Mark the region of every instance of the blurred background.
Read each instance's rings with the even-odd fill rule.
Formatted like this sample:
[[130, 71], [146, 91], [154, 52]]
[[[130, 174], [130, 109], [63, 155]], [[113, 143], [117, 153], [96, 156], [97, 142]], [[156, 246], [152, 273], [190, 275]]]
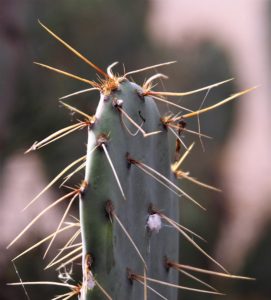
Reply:
[[[178, 103], [191, 109], [198, 109], [202, 104], [206, 106], [217, 102], [233, 93], [260, 84], [258, 89], [236, 101], [200, 116], [200, 130], [214, 139], [200, 141], [198, 137], [186, 135], [183, 140], [189, 145], [192, 140], [196, 140], [196, 145], [184, 165], [184, 169], [199, 180], [223, 189], [223, 193], [210, 192], [187, 182], [182, 182], [183, 189], [207, 207], [207, 212], [203, 213], [185, 201], [181, 202], [181, 223], [206, 238], [209, 243], [201, 245], [231, 272], [258, 278], [255, 282], [220, 280], [204, 277], [228, 295], [222, 299], [233, 300], [271, 300], [271, 218], [270, 101], [271, 2], [267, 0], [204, 0], [166, 0], [133, 1], [121, 0], [110, 1], [100, 0], [60, 0], [56, 1], [34, 0], [0, 0], [0, 205], [1, 235], [0, 280], [1, 284], [0, 299], [47, 299], [62, 292], [48, 287], [27, 287], [28, 298], [21, 287], [8, 287], [5, 283], [19, 281], [10, 259], [27, 247], [55, 230], [63, 211], [63, 207], [57, 207], [49, 214], [45, 216], [22, 238], [7, 251], [6, 246], [35, 215], [63, 193], [56, 187], [47, 192], [37, 203], [22, 213], [23, 207], [66, 165], [86, 152], [86, 130], [79, 131], [36, 152], [27, 155], [23, 154], [34, 142], [77, 120], [57, 103], [59, 97], [88, 87], [80, 82], [40, 68], [31, 62], [38, 61], [92, 80], [96, 78], [95, 72], [66, 49], [44, 31], [38, 23], [38, 19], [104, 70], [113, 62], [119, 61], [116, 72], [123, 73], [123, 64], [128, 71], [163, 62], [175, 60], [179, 63], [158, 70], [170, 77], [160, 85], [156, 90], [183, 91], [194, 89], [233, 77], [235, 80], [217, 88], [188, 97], [173, 99]], [[56, 280], [58, 275], [54, 270], [44, 271], [46, 264], [41, 258], [45, 249], [41, 247], [15, 262], [22, 280]], [[182, 263], [198, 267], [215, 269], [207, 260], [182, 239], [179, 258]], [[69, 102], [90, 114], [94, 114], [99, 95], [94, 92], [71, 98]], [[214, 297], [181, 291], [179, 299], [217, 299]], [[140, 84], [157, 70], [136, 74], [132, 78]], [[181, 276], [181, 284], [197, 287], [197, 283]], [[188, 127], [198, 131], [198, 119], [188, 122]], [[84, 177], [82, 172], [71, 181], [70, 185], [76, 184]], [[170, 107], [160, 107], [165, 111], [169, 112]], [[73, 215], [77, 215], [78, 208], [74, 207]]]

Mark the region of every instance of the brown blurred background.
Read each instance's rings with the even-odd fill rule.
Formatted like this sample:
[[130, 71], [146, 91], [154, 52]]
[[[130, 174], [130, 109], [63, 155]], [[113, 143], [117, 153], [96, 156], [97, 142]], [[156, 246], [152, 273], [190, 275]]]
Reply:
[[[43, 208], [61, 194], [58, 188], [52, 189], [23, 214], [21, 209], [67, 164], [85, 152], [86, 132], [80, 131], [33, 154], [23, 155], [24, 151], [35, 141], [43, 138], [57, 129], [68, 125], [77, 119], [59, 106], [57, 98], [77, 90], [88, 88], [84, 84], [37, 67], [31, 62], [39, 61], [90, 79], [95, 79], [95, 72], [65, 49], [38, 25], [39, 19], [103, 69], [116, 60], [120, 62], [116, 70], [122, 74], [124, 63], [126, 71], [175, 59], [179, 63], [158, 70], [170, 77], [159, 89], [182, 91], [194, 89], [233, 77], [235, 81], [204, 93], [174, 100], [192, 109], [198, 109], [206, 95], [205, 105], [210, 105], [233, 93], [252, 86], [261, 85], [258, 89], [236, 101], [200, 117], [201, 131], [213, 137], [213, 140], [204, 140], [204, 148], [196, 138], [196, 146], [184, 166], [196, 178], [222, 188], [224, 192], [219, 194], [203, 190], [199, 187], [183, 182], [183, 188], [208, 208], [207, 213], [203, 213], [184, 201], [181, 206], [182, 223], [205, 237], [209, 243], [202, 246], [232, 272], [258, 278], [255, 282], [210, 280], [228, 294], [224, 299], [235, 300], [266, 300], [271, 298], [271, 231], [271, 218], [270, 101], [270, 53], [271, 3], [267, 0], [227, 0], [222, 1], [208, 0], [167, 0], [132, 1], [122, 0], [109, 1], [101, 0], [61, 0], [55, 1], [27, 0], [0, 0], [0, 203], [1, 237], [0, 300], [27, 299], [21, 287], [6, 287], [6, 282], [19, 281], [10, 261], [20, 251], [55, 229], [63, 208], [59, 207], [46, 216], [10, 249], [6, 251], [6, 246], [23, 227]], [[22, 280], [56, 280], [57, 274], [53, 271], [43, 271], [42, 247], [15, 262]], [[180, 261], [197, 267], [215, 268], [186, 242], [181, 240]], [[90, 113], [94, 113], [99, 94], [92, 93], [75, 97], [69, 102]], [[47, 299], [62, 291], [46, 287], [27, 287], [30, 299]], [[216, 299], [214, 297], [185, 292], [180, 292], [180, 299]], [[138, 83], [142, 83], [152, 72], [133, 76]], [[183, 285], [196, 286], [189, 279], [180, 277]], [[198, 130], [197, 119], [189, 121], [190, 128]], [[79, 174], [70, 184], [77, 184], [84, 174]], [[187, 136], [184, 141], [188, 144], [195, 137]]]

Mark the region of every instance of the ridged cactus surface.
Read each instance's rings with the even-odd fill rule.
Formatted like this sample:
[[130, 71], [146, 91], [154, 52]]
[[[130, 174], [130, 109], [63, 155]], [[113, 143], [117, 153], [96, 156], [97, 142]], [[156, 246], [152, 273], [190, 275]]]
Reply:
[[[91, 88], [62, 97], [62, 99], [99, 89], [100, 99], [95, 115], [91, 117], [87, 112], [83, 112], [67, 103], [61, 102], [66, 108], [82, 117], [78, 123], [62, 128], [39, 142], [35, 142], [27, 152], [41, 148], [75, 131], [85, 128], [88, 132], [87, 153], [64, 168], [27, 206], [31, 205], [57, 181], [63, 179], [62, 186], [75, 174], [84, 169], [85, 173], [84, 180], [76, 187], [67, 187], [72, 190], [56, 200], [37, 215], [16, 237], [8, 247], [15, 243], [42, 216], [61, 202], [69, 202], [55, 231], [18, 255], [14, 260], [44, 243], [49, 242], [44, 256], [47, 254], [56, 237], [62, 233], [76, 229], [58, 253], [48, 264], [46, 268], [57, 267], [60, 281], [19, 282], [12, 285], [51, 285], [68, 288], [69, 292], [56, 296], [54, 300], [64, 300], [77, 297], [82, 300], [106, 299], [121, 300], [147, 300], [164, 299], [177, 300], [181, 289], [210, 294], [221, 294], [218, 290], [188, 272], [212, 275], [227, 278], [250, 279], [251, 278], [232, 275], [206, 252], [197, 242], [201, 237], [179, 223], [180, 200], [185, 198], [204, 209], [201, 205], [181, 189], [178, 183], [178, 179], [188, 180], [202, 187], [217, 191], [218, 189], [201, 182], [181, 169], [181, 165], [194, 145], [186, 146], [181, 139], [183, 133], [191, 133], [202, 138], [206, 135], [187, 129], [187, 120], [218, 107], [252, 90], [252, 88], [232, 95], [211, 106], [192, 111], [167, 100], [167, 96], [184, 96], [210, 89], [228, 81], [221, 82], [189, 92], [160, 92], [154, 90], [153, 82], [158, 78], [166, 77], [159, 73], [146, 80], [142, 87], [128, 80], [130, 74], [166, 65], [170, 63], [153, 66], [127, 73], [121, 76], [114, 74], [112, 70], [115, 64], [109, 66], [106, 73], [99, 68], [42, 24], [45, 30], [67, 48], [99, 73], [98, 83], [47, 65], [36, 63], [40, 66], [88, 84]], [[183, 236], [189, 243], [217, 266], [221, 271], [211, 271], [183, 264], [179, 260], [179, 233]], [[203, 289], [179, 285], [179, 272], [192, 279], [199, 285], [204, 286]], [[75, 282], [72, 275], [73, 266], [79, 259], [82, 263], [82, 280]], [[70, 207], [79, 199], [80, 215], [79, 220], [75, 218], [68, 219]], [[174, 112], [161, 116], [155, 101], [159, 101], [171, 107]]]
[[[159, 112], [153, 98], [146, 96], [142, 96], [143, 92], [141, 87], [124, 79], [115, 90], [106, 95], [101, 94], [100, 101], [96, 112], [94, 125], [89, 129], [88, 138], [88, 149], [85, 180], [87, 187], [80, 200], [80, 215], [82, 227], [82, 238], [84, 247], [83, 258], [89, 253], [93, 258], [92, 271], [98, 280], [114, 299], [143, 299], [143, 289], [141, 284], [129, 281], [127, 275], [127, 268], [138, 274], [144, 274], [144, 263], [114, 216], [116, 215], [128, 232], [146, 262], [146, 272], [148, 276], [178, 284], [178, 277], [176, 272], [166, 270], [163, 257], [168, 256], [178, 260], [178, 233], [170, 228], [164, 227], [158, 232], [151, 232], [147, 225], [150, 204], [162, 210], [173, 219], [178, 220], [179, 198], [173, 193], [131, 162], [131, 159], [144, 163], [169, 178], [173, 178], [170, 168], [171, 159], [167, 129], [163, 126]], [[178, 299], [176, 290], [169, 287], [158, 288], [163, 295], [170, 299]], [[128, 120], [125, 113], [147, 133], [158, 132], [146, 137]], [[94, 291], [89, 291], [87, 299], [97, 299]], [[117, 175], [116, 177], [109, 162], [109, 156]], [[154, 299], [158, 296], [150, 294], [149, 299]], [[98, 144], [98, 150], [93, 150]]]

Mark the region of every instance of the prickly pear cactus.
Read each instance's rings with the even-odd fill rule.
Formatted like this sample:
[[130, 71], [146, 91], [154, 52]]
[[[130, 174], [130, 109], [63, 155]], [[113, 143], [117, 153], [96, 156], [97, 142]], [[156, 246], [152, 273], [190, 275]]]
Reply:
[[[49, 242], [45, 256], [58, 235], [72, 229], [76, 230], [54, 258], [49, 263], [46, 268], [57, 266], [60, 282], [48, 281], [12, 283], [15, 285], [41, 284], [65, 287], [70, 291], [54, 298], [63, 300], [78, 297], [83, 300], [103, 299], [126, 300], [178, 299], [178, 291], [181, 289], [210, 294], [221, 294], [213, 287], [188, 272], [189, 271], [228, 278], [251, 279], [246, 277], [232, 275], [200, 247], [196, 240], [202, 238], [179, 223], [180, 198], [186, 198], [202, 209], [205, 209], [178, 185], [178, 179], [186, 179], [207, 189], [219, 190], [199, 181], [181, 169], [182, 162], [193, 148], [193, 144], [187, 147], [180, 138], [183, 133], [203, 135], [187, 129], [187, 119], [209, 111], [250, 91], [251, 89], [232, 95], [212, 106], [192, 111], [167, 100], [165, 96], [183, 96], [216, 87], [228, 80], [193, 91], [181, 93], [154, 91], [152, 83], [158, 78], [166, 76], [159, 74], [154, 75], [141, 86], [128, 80], [129, 75], [156, 67], [160, 67], [171, 63], [161, 64], [126, 73], [122, 76], [116, 76], [112, 70], [116, 63], [109, 66], [106, 73], [99, 68], [42, 24], [44, 29], [73, 53], [101, 74], [98, 83], [40, 63], [35, 64], [88, 84], [92, 87], [61, 98], [64, 99], [80, 93], [100, 90], [100, 99], [95, 115], [91, 117], [87, 112], [83, 112], [67, 103], [61, 102], [64, 107], [80, 115], [83, 119], [77, 123], [61, 129], [39, 142], [35, 142], [27, 152], [39, 149], [75, 131], [85, 128], [88, 132], [87, 153], [64, 168], [28, 205], [32, 204], [55, 183], [64, 177], [62, 185], [80, 170], [85, 169], [85, 180], [67, 194], [56, 200], [36, 216], [17, 236], [8, 247], [17, 241], [40, 217], [60, 203], [69, 201], [56, 230], [51, 234], [18, 255], [13, 261], [45, 242]], [[179, 263], [179, 233], [194, 247], [220, 268], [221, 272], [209, 271]], [[75, 284], [70, 272], [65, 268], [78, 260], [82, 261], [82, 280]], [[200, 289], [179, 285], [179, 271], [206, 288]], [[79, 199], [80, 221], [67, 220], [70, 207]], [[156, 105], [156, 100], [171, 106], [176, 113], [161, 116]]]
[[[179, 244], [178, 233], [170, 228], [159, 230], [155, 233], [148, 226], [148, 219], [150, 212], [150, 205], [163, 209], [164, 213], [170, 215], [173, 219], [178, 220], [179, 202], [178, 196], [173, 193], [139, 168], [137, 163], [143, 162], [168, 178], [173, 179], [173, 174], [170, 169], [171, 158], [167, 128], [161, 123], [161, 118], [154, 100], [148, 96], [143, 96], [144, 92], [141, 87], [124, 79], [115, 79], [117, 83], [113, 90], [102, 92], [99, 105], [95, 117], [95, 122], [89, 130], [88, 137], [88, 149], [85, 180], [86, 189], [80, 198], [80, 216], [82, 227], [83, 253], [83, 266], [90, 255], [93, 260], [91, 271], [96, 275], [97, 281], [111, 294], [113, 299], [143, 299], [143, 286], [128, 280], [129, 271], [143, 275], [145, 268], [148, 276], [178, 284], [178, 275], [165, 269], [164, 257], [169, 256], [178, 261]], [[160, 291], [166, 297], [170, 299], [177, 299], [177, 290], [169, 287], [163, 287]], [[88, 290], [86, 299], [97, 299], [96, 290]], [[123, 230], [123, 224], [136, 246], [131, 242]], [[138, 128], [132, 124], [131, 120], [139, 124]], [[85, 279], [90, 277], [84, 274]], [[96, 151], [92, 150], [97, 147]]]

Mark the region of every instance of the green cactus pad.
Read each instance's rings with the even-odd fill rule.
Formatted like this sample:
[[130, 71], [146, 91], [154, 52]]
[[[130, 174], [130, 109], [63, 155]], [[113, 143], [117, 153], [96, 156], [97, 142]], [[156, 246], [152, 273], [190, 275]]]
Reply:
[[[165, 268], [164, 261], [165, 256], [173, 257], [178, 262], [179, 242], [178, 233], [169, 227], [162, 227], [159, 232], [152, 232], [146, 227], [150, 203], [172, 218], [178, 221], [179, 205], [179, 198], [173, 193], [139, 168], [129, 162], [127, 155], [133, 159], [144, 162], [168, 178], [174, 180], [170, 170], [171, 156], [169, 149], [168, 132], [161, 122], [159, 112], [153, 99], [148, 96], [142, 96], [143, 92], [140, 86], [123, 79], [119, 84], [117, 88], [106, 95], [101, 94], [100, 101], [95, 115], [96, 119], [95, 124], [89, 129], [88, 150], [85, 180], [88, 186], [80, 198], [80, 213], [83, 247], [83, 266], [87, 265], [85, 259], [89, 254], [92, 259], [91, 271], [98, 282], [108, 293], [114, 299], [143, 299], [143, 285], [135, 281], [129, 281], [127, 270], [143, 275], [144, 271], [144, 263], [119, 224], [114, 217], [114, 213], [124, 226], [144, 258], [147, 268], [147, 276], [178, 284], [178, 273]], [[162, 294], [169, 299], [177, 299], [177, 291], [169, 287], [154, 287]], [[93, 290], [89, 289], [82, 299], [96, 299], [103, 296], [96, 286]], [[140, 130], [129, 120], [127, 115], [147, 133], [157, 132], [145, 138]], [[104, 151], [105, 147], [117, 174], [117, 179]], [[156, 299], [157, 295], [149, 290], [147, 299]], [[108, 203], [112, 203], [113, 216], [108, 209]], [[117, 182], [118, 177], [122, 190]], [[98, 145], [97, 150], [91, 150]], [[85, 267], [82, 271], [87, 272]]]

